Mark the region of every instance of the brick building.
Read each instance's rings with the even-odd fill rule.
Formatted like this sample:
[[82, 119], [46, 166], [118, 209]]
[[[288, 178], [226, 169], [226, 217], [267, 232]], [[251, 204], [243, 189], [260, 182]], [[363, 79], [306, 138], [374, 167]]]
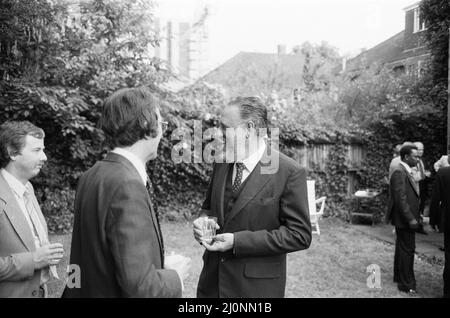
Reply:
[[426, 26], [420, 15], [419, 1], [405, 8], [405, 29], [385, 41], [347, 61], [342, 70], [351, 77], [357, 77], [361, 71], [375, 64], [386, 67], [395, 71], [420, 76], [424, 70], [425, 65], [429, 61], [431, 54], [427, 46], [425, 35], [426, 33]]

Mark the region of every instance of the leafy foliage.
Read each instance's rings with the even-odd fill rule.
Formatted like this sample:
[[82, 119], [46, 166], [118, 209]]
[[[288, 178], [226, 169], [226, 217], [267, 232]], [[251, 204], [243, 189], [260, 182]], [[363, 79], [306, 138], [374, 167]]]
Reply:
[[347, 193], [348, 173], [349, 168], [346, 163], [346, 147], [341, 141], [334, 144], [333, 145], [329, 154], [328, 163], [324, 171], [321, 171], [316, 168], [309, 172], [309, 177], [316, 180], [317, 189], [316, 192], [326, 194], [327, 198], [327, 205], [325, 216], [345, 216], [348, 210], [346, 206]]
[[[2, 1], [0, 7], [2, 35], [0, 57], [1, 61], [0, 100], [0, 122], [7, 120], [29, 120], [46, 131], [46, 147], [49, 160], [47, 165], [39, 176], [33, 180], [45, 215], [49, 218], [50, 231], [65, 231], [69, 229], [73, 202], [71, 195], [80, 175], [104, 154], [101, 131], [96, 128], [103, 99], [119, 88], [131, 86], [148, 86], [163, 103], [162, 114], [175, 126], [189, 126], [189, 119], [198, 118], [199, 105], [158, 88], [159, 84], [167, 80], [170, 74], [161, 62], [152, 56], [151, 47], [159, 44], [152, 26], [153, 16], [152, 2], [146, 1], [125, 2], [116, 0], [93, 0], [80, 2], [80, 14], [69, 13], [70, 7], [53, 5], [43, 0], [26, 0], [22, 1]], [[161, 144], [162, 158], [150, 165], [150, 174], [157, 178], [156, 194], [167, 194], [167, 198], [159, 196], [163, 202], [169, 201], [170, 195], [183, 188], [183, 198], [189, 198], [189, 191], [195, 192], [201, 185], [205, 186], [207, 171], [188, 165], [175, 166], [170, 159], [170, 142], [166, 137]]]
[[[74, 15], [70, 7], [54, 4], [44, 0], [5, 0], [0, 3], [0, 92], [0, 122], [13, 119], [31, 121], [45, 130], [49, 162], [33, 182], [51, 231], [63, 232], [71, 229], [74, 190], [80, 175], [105, 153], [101, 131], [96, 126], [103, 99], [119, 88], [142, 85], [151, 88], [162, 104], [162, 114], [169, 122], [169, 130], [161, 141], [158, 158], [148, 165], [163, 216], [170, 220], [191, 218], [197, 212], [205, 193], [212, 166], [202, 163], [175, 163], [170, 159], [174, 141], [170, 137], [175, 128], [191, 132], [194, 128], [193, 120], [201, 120], [203, 130], [216, 125], [219, 113], [226, 103], [223, 92], [220, 88], [201, 82], [176, 93], [160, 88], [171, 76], [163, 62], [152, 56], [152, 48], [159, 44], [152, 25], [154, 6], [148, 1], [91, 0], [80, 2], [80, 13]], [[445, 118], [443, 111], [447, 95], [440, 85], [433, 85], [428, 77], [417, 80], [374, 69], [352, 82], [334, 78], [332, 70], [339, 60], [337, 53], [325, 43], [319, 46], [305, 44], [294, 53], [306, 57], [297, 93], [277, 91], [284, 79], [272, 68], [259, 79], [264, 85], [253, 87], [270, 107], [270, 119], [273, 126], [280, 129], [280, 149], [289, 155], [293, 155], [293, 149], [299, 145], [320, 144], [333, 144], [325, 170], [313, 169], [308, 176], [318, 180], [318, 191], [327, 194], [327, 214], [346, 216], [348, 169], [345, 160], [347, 143], [364, 143], [368, 154], [362, 168], [358, 173], [362, 187], [387, 189], [385, 180], [393, 146], [406, 140], [421, 140], [425, 145], [425, 162], [428, 167], [444, 152]], [[383, 212], [386, 198], [378, 200], [376, 208]], [[241, 86], [242, 77], [237, 76], [232, 79], [236, 88]], [[251, 78], [253, 74], [249, 71], [242, 76]], [[434, 4], [438, 1], [424, 0]]]
[[450, 2], [447, 0], [423, 0], [420, 4], [420, 11], [427, 27], [426, 35], [428, 41], [428, 45], [432, 53], [432, 71], [435, 84], [446, 87], [448, 74], [449, 39], [450, 17]]

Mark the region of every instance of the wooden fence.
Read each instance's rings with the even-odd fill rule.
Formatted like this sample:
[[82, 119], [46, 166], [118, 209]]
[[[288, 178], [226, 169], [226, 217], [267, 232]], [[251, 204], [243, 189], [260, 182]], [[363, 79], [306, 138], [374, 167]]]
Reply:
[[[314, 145], [298, 147], [293, 149], [294, 153], [294, 159], [309, 170], [320, 171], [324, 171], [329, 160], [329, 155], [332, 145], [326, 144], [322, 144], [320, 145]], [[347, 150], [346, 163], [349, 168], [348, 173], [347, 195], [351, 195], [358, 190], [358, 182], [356, 174], [357, 170], [361, 168], [361, 165], [366, 156], [365, 149], [359, 145], [347, 145]]]

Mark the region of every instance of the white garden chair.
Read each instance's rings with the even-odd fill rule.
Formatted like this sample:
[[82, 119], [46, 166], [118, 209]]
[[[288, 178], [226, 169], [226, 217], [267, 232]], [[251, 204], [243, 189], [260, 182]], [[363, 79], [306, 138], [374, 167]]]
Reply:
[[[325, 204], [326, 198], [325, 196], [319, 197], [321, 198], [316, 199], [315, 186], [315, 180], [307, 180], [307, 187], [308, 201], [310, 216], [311, 224], [313, 228], [312, 233], [320, 235], [320, 230], [319, 221], [323, 215]], [[319, 211], [317, 211], [317, 205], [321, 203]]]

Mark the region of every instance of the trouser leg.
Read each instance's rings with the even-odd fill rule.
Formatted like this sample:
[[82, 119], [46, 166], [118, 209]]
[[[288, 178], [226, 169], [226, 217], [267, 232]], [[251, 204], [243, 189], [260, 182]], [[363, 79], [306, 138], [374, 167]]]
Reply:
[[414, 263], [415, 241], [415, 231], [408, 229], [402, 229], [396, 228], [397, 236], [396, 244], [396, 248], [398, 248], [397, 256], [398, 266], [398, 288], [403, 291], [408, 291], [411, 289], [416, 289], [416, 282], [414, 274]]

